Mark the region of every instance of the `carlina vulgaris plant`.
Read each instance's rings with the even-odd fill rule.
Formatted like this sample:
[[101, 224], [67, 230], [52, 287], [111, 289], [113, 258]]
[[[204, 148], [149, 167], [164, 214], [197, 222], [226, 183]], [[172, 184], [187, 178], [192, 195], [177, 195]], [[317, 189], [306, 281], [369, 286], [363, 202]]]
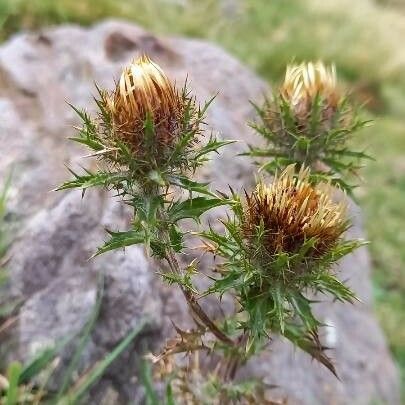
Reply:
[[[336, 277], [334, 267], [339, 260], [364, 243], [359, 240], [345, 240], [344, 233], [350, 227], [345, 202], [334, 202], [335, 189], [328, 183], [313, 184], [309, 169], [301, 167], [297, 174], [294, 165], [289, 165], [281, 174], [277, 175], [269, 186], [260, 181], [252, 193], [247, 193], [243, 199], [233, 193], [233, 215], [224, 221], [225, 233], [221, 234], [212, 228], [199, 234], [208, 241], [207, 250], [224, 259], [217, 267], [218, 276], [208, 291], [222, 295], [232, 290], [239, 305], [239, 312], [235, 319], [238, 328], [243, 331], [243, 339], [246, 359], [263, 348], [272, 334], [281, 334], [337, 374], [319, 339], [319, 328], [323, 324], [313, 315], [312, 300], [307, 293], [327, 293], [337, 300], [351, 302], [356, 299], [355, 294]], [[234, 375], [235, 358], [228, 372]]]
[[362, 119], [357, 108], [350, 100], [347, 94], [338, 86], [335, 66], [318, 61], [291, 65], [287, 66], [284, 81], [261, 105], [255, 105], [259, 119], [250, 125], [264, 140], [264, 147], [251, 146], [247, 154], [255, 158], [261, 169], [273, 174], [278, 170], [282, 170], [290, 164], [295, 164], [298, 171], [302, 166], [311, 168], [311, 178], [315, 181], [330, 181], [352, 195], [353, 188], [357, 185], [352, 181], [362, 166], [364, 159], [371, 159], [365, 152], [352, 150], [351, 142], [355, 133], [367, 125], [369, 121]]
[[[202, 109], [184, 86], [180, 92], [167, 77], [159, 66], [144, 55], [124, 69], [115, 89], [111, 92], [97, 88], [99, 95], [95, 100], [99, 109], [98, 116], [94, 118], [72, 106], [82, 119], [83, 124], [78, 136], [71, 139], [89, 147], [93, 152], [91, 156], [98, 157], [100, 164], [96, 172], [87, 171], [83, 176], [73, 172], [74, 180], [64, 183], [59, 189], [79, 188], [84, 191], [90, 187], [101, 186], [112, 190], [134, 209], [134, 216], [131, 230], [127, 232], [110, 232], [111, 238], [96, 254], [135, 244], [145, 243], [153, 256], [166, 261], [173, 275], [184, 282], [180, 287], [193, 313], [216, 337], [225, 342], [232, 342], [204, 312], [185, 280], [190, 275], [182, 271], [174, 253], [183, 250], [183, 235], [177, 225], [181, 219], [190, 218], [197, 220], [205, 211], [228, 202], [209, 191], [206, 184], [193, 181], [190, 177], [207, 159], [208, 154], [231, 142], [219, 141], [212, 136], [202, 144], [202, 126], [210, 100]], [[189, 199], [181, 199], [172, 194], [175, 188], [188, 191]], [[197, 193], [199, 197], [193, 197], [193, 192]]]
[[[206, 112], [211, 100], [201, 108], [185, 86], [179, 91], [156, 63], [144, 55], [125, 68], [113, 92], [98, 89], [98, 114], [94, 117], [74, 107], [82, 121], [82, 126], [74, 140], [88, 147], [99, 163], [97, 169], [79, 174], [71, 170], [74, 179], [63, 184], [59, 189], [79, 188], [84, 192], [90, 187], [101, 187], [113, 190], [127, 204], [133, 208], [131, 230], [117, 232], [109, 230], [110, 238], [95, 254], [143, 243], [150, 254], [168, 265], [161, 273], [163, 281], [180, 286], [197, 327], [186, 331], [174, 326], [178, 336], [169, 340], [160, 355], [152, 357], [168, 380], [167, 397], [177, 394], [187, 403], [218, 403], [233, 399], [265, 403], [262, 384], [252, 381], [236, 386], [232, 381], [239, 366], [265, 347], [273, 333], [281, 334], [335, 372], [334, 366], [326, 355], [318, 337], [318, 329], [321, 324], [312, 314], [311, 301], [305, 294], [311, 290], [330, 294], [340, 301], [353, 301], [355, 295], [334, 276], [333, 267], [336, 261], [360, 245], [361, 241], [345, 241], [342, 236], [349, 225], [343, 205], [332, 202], [329, 184], [313, 184], [309, 168], [290, 165], [267, 186], [260, 183], [253, 192], [242, 197], [236, 193], [212, 192], [206, 184], [194, 180], [195, 171], [206, 162], [211, 152], [217, 152], [232, 141], [205, 138], [203, 129]], [[228, 218], [222, 220], [223, 231], [202, 227], [194, 233], [204, 241], [203, 251], [218, 258], [209, 288], [200, 292], [192, 279], [199, 276], [197, 260], [183, 266], [179, 258], [186, 249], [186, 234], [190, 232], [182, 228], [182, 219], [194, 219], [199, 225], [201, 215], [213, 208], [228, 205]], [[236, 312], [222, 321], [211, 319], [198, 300], [210, 294], [220, 300], [225, 293], [231, 295], [237, 302]], [[220, 358], [216, 367], [202, 379], [198, 354], [201, 350]], [[176, 366], [173, 356], [182, 353], [190, 357], [189, 373]], [[206, 382], [202, 387], [185, 380], [192, 376], [197, 380]]]

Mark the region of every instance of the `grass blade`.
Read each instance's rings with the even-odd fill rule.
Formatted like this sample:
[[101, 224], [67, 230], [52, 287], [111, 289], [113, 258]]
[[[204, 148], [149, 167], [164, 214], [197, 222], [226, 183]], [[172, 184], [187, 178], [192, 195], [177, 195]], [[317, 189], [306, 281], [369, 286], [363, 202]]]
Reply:
[[92, 331], [98, 318], [100, 312], [102, 300], [104, 289], [104, 276], [102, 273], [99, 278], [99, 284], [97, 293], [97, 297], [95, 305], [90, 317], [84, 329], [83, 334], [79, 341], [78, 346], [66, 371], [64, 375], [63, 381], [60, 388], [57, 396], [57, 400], [61, 398], [68, 388], [70, 383], [71, 383], [72, 375], [77, 366], [83, 351], [90, 337]]
[[143, 329], [147, 322], [145, 319], [140, 321], [138, 325], [116, 346], [114, 350], [110, 353], [101, 361], [97, 364], [85, 375], [81, 378], [76, 386], [64, 397], [57, 404], [73, 404], [77, 402], [103, 374], [113, 361], [117, 359], [121, 354], [130, 344], [134, 339]]
[[9, 385], [6, 398], [5, 405], [15, 405], [18, 403], [19, 381], [22, 370], [22, 366], [19, 362], [15, 362], [10, 364], [7, 374]]

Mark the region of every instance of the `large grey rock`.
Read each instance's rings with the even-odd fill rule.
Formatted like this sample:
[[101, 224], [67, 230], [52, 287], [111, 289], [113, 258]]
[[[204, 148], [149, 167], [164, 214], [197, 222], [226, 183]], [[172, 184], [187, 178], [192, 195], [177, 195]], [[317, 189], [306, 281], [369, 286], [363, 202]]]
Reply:
[[[253, 116], [248, 100], [259, 100], [267, 89], [261, 80], [224, 51], [206, 42], [176, 38], [157, 38], [136, 26], [121, 22], [109, 21], [87, 29], [65, 26], [30, 35], [18, 35], [0, 47], [0, 179], [13, 168], [11, 207], [18, 221], [20, 231], [12, 248], [10, 266], [11, 276], [10, 295], [24, 300], [15, 337], [17, 348], [9, 356], [26, 359], [41, 347], [78, 333], [91, 315], [96, 300], [99, 275], [104, 273], [105, 287], [100, 316], [82, 359], [83, 368], [100, 358], [142, 320], [147, 318], [148, 324], [134, 346], [137, 350], [128, 351], [108, 372], [93, 393], [96, 403], [139, 401], [139, 384], [134, 376], [142, 348], [160, 347], [171, 329], [170, 318], [187, 325], [187, 313], [180, 293], [162, 285], [154, 274], [157, 264], [147, 260], [142, 248], [132, 247], [123, 252], [114, 252], [90, 261], [89, 257], [104, 238], [104, 228], [123, 229], [129, 226], [129, 213], [104, 192], [91, 192], [82, 199], [79, 192], [57, 193], [49, 191], [68, 177], [64, 164], [77, 167], [84, 151], [65, 139], [72, 134], [71, 126], [78, 121], [66, 102], [92, 109], [93, 81], [104, 87], [110, 87], [124, 65], [133, 57], [146, 52], [181, 84], [188, 74], [191, 87], [201, 102], [219, 92], [208, 116], [209, 126], [223, 137], [242, 141], [229, 147], [224, 155], [216, 157], [200, 176], [213, 180], [213, 187], [225, 189], [229, 183], [236, 189], [251, 186], [254, 168], [247, 158], [234, 158], [237, 153], [256, 140], [245, 123]], [[369, 260], [366, 248], [362, 249], [341, 263], [341, 277], [348, 280], [363, 301], [351, 306], [325, 302], [318, 305], [319, 314], [330, 327], [326, 329], [324, 339], [332, 348], [341, 382], [303, 353], [295, 352], [284, 341], [275, 341], [268, 351], [241, 370], [241, 375], [264, 375], [269, 382], [281, 386], [274, 394], [287, 395], [292, 404], [369, 404], [373, 401], [390, 404], [398, 404], [398, 377], [380, 329], [373, 315]], [[353, 206], [355, 225], [352, 231], [361, 235], [360, 213]]]

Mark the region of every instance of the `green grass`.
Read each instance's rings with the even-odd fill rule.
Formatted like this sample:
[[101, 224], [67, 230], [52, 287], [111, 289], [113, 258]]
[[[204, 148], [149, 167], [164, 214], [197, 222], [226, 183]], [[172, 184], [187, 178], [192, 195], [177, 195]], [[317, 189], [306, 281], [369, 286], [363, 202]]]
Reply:
[[[78, 363], [88, 343], [99, 315], [103, 296], [104, 277], [100, 275], [96, 302], [88, 320], [83, 329], [78, 335], [65, 337], [53, 346], [48, 347], [34, 355], [31, 361], [24, 365], [18, 362], [12, 362], [6, 366], [0, 364], [0, 376], [8, 381], [8, 389], [0, 389], [0, 404], [13, 405], [22, 404], [36, 404], [45, 403], [61, 405], [66, 405], [82, 403], [80, 400], [87, 395], [92, 386], [101, 378], [115, 360], [132, 344], [134, 340], [142, 331], [147, 323], [147, 319], [140, 320], [134, 329], [107, 354], [79, 376]], [[60, 359], [60, 352], [69, 344], [74, 346], [73, 355], [62, 377], [58, 392], [47, 392], [46, 388], [48, 382], [55, 372]], [[0, 321], [0, 330], [2, 325]]]
[[373, 262], [373, 273], [375, 284], [376, 311], [384, 329], [394, 356], [399, 364], [402, 375], [402, 394], [405, 399], [405, 268], [405, 219], [403, 210], [405, 198], [405, 144], [404, 121], [385, 116], [378, 118], [374, 127], [366, 131], [362, 136], [364, 142], [370, 143], [372, 154], [376, 157], [376, 161], [369, 163], [364, 173], [366, 185], [359, 190], [359, 200], [365, 212], [368, 236], [371, 241], [370, 249]]
[[[402, 42], [405, 37], [405, 9], [399, 0], [337, 0], [333, 1], [315, 0], [240, 0], [241, 6], [232, 17], [225, 17], [217, 1], [188, 0], [187, 7], [176, 5], [167, 0], [29, 0], [0, 0], [0, 24], [3, 23], [0, 39], [4, 39], [18, 30], [36, 28], [64, 22], [74, 22], [86, 25], [107, 17], [119, 17], [134, 21], [157, 33], [168, 33], [207, 38], [223, 46], [273, 84], [280, 79], [286, 63], [294, 59], [319, 59], [336, 62], [340, 76], [353, 91], [354, 97], [361, 102], [369, 100], [368, 106], [376, 121], [376, 126], [363, 132], [358, 143], [369, 146], [377, 161], [369, 163], [364, 172], [364, 185], [358, 189], [358, 197], [365, 211], [366, 225], [374, 267], [376, 310], [395, 356], [402, 369], [403, 382], [405, 382], [405, 235], [405, 216], [403, 212], [405, 193], [405, 55]], [[402, 6], [397, 10], [389, 6]]]

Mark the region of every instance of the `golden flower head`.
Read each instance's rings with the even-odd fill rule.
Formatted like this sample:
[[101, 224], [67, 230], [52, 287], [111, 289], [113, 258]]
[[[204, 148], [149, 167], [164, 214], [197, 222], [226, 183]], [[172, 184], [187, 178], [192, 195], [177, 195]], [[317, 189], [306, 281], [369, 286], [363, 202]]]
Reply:
[[345, 203], [335, 203], [332, 199], [332, 187], [328, 184], [312, 185], [309, 181], [309, 169], [301, 169], [298, 175], [294, 177], [294, 165], [289, 165], [280, 176], [275, 178], [271, 185], [259, 184], [256, 189], [247, 199], [244, 211], [243, 233], [246, 239], [255, 248], [254, 244], [258, 242], [257, 235], [260, 226], [263, 230], [262, 244], [266, 254], [271, 255], [283, 252], [296, 253], [303, 245], [305, 241], [313, 238], [315, 242], [313, 248], [309, 254], [316, 257], [320, 256], [336, 245], [342, 234], [347, 229], [346, 208]]
[[317, 96], [324, 101], [325, 107], [336, 108], [340, 97], [337, 90], [336, 81], [336, 70], [334, 65], [326, 66], [319, 61], [315, 63], [310, 62], [287, 66], [284, 82], [280, 89], [280, 93], [284, 100], [288, 102], [294, 112], [298, 115], [306, 114], [312, 107], [313, 102]]
[[124, 69], [115, 90], [107, 99], [107, 108], [111, 113], [115, 131], [119, 138], [127, 143], [136, 152], [140, 152], [144, 143], [145, 122], [148, 118], [153, 120], [155, 135], [155, 143], [157, 147], [161, 146], [165, 147], [171, 145], [178, 134], [182, 113], [184, 108], [182, 99], [174, 85], [168, 78], [160, 67], [146, 56], [134, 61]]

